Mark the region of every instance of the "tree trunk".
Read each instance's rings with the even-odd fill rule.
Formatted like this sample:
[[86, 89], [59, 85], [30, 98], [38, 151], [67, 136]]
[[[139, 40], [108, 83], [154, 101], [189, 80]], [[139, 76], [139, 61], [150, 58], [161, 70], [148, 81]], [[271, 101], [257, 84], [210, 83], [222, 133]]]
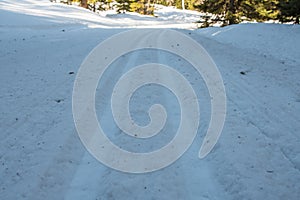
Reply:
[[81, 7], [88, 8], [87, 0], [81, 0]]
[[236, 19], [235, 15], [236, 11], [235, 4], [235, 0], [230, 0], [229, 3], [229, 24], [234, 24], [236, 23]]
[[148, 0], [147, 3], [147, 14], [150, 14], [150, 0]]

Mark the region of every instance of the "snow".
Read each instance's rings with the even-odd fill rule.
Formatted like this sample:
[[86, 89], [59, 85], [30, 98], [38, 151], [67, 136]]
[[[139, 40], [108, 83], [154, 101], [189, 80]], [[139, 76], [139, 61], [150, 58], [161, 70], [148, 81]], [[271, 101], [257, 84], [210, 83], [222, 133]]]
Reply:
[[272, 56], [276, 59], [289, 62], [293, 65], [300, 62], [299, 51], [300, 40], [298, 38], [300, 34], [299, 26], [293, 25], [283, 24], [271, 24], [253, 23], [248, 24], [244, 24], [236, 25], [229, 26], [222, 28], [211, 27], [206, 29], [202, 29], [198, 32], [201, 34], [214, 39], [214, 40], [240, 48], [247, 48], [248, 51], [255, 52], [259, 52], [267, 56]]
[[[78, 7], [36, 0], [1, 0], [0, 5], [0, 182], [0, 199], [273, 199], [299, 199], [300, 195], [300, 117], [300, 57], [300, 26], [256, 23], [192, 30], [195, 26], [194, 21], [200, 13], [161, 7], [155, 14], [159, 17], [142, 16], [132, 13], [118, 15], [111, 13], [96, 14]], [[204, 46], [216, 63], [223, 77], [227, 96], [227, 113], [225, 125], [220, 139], [210, 154], [201, 161], [198, 157], [198, 152], [208, 125], [209, 115], [209, 95], [204, 83], [186, 61], [179, 60], [175, 55], [150, 51], [133, 55], [134, 60], [128, 55], [113, 63], [109, 71], [110, 75], [107, 81], [116, 82], [123, 70], [113, 70], [121, 63], [126, 63], [124, 71], [129, 70], [132, 64], [137, 65], [150, 61], [156, 61], [173, 67], [186, 76], [200, 96], [201, 121], [197, 137], [188, 151], [172, 165], [159, 171], [138, 175], [119, 172], [102, 165], [86, 151], [77, 134], [72, 115], [72, 91], [75, 78], [82, 61], [96, 45], [113, 35], [129, 29], [138, 28], [181, 28], [180, 32], [184, 33]], [[114, 85], [98, 85], [96, 100], [98, 114], [106, 125], [105, 129], [112, 133], [109, 137], [117, 144], [129, 149], [136, 149], [141, 152], [156, 149], [174, 136], [167, 134], [149, 141], [131, 141], [126, 137], [121, 137], [111, 120], [108, 92]], [[178, 105], [170, 92], [155, 87], [146, 91], [137, 91], [132, 107], [133, 116], [142, 124], [146, 124], [149, 120], [143, 110], [154, 101], [162, 103], [171, 114], [166, 128], [176, 129], [178, 125]], [[153, 95], [149, 100], [142, 97], [146, 96]]]
[[[195, 12], [191, 12], [183, 13], [176, 9], [171, 10], [165, 7], [157, 12], [157, 15], [162, 15], [162, 17], [146, 16], [142, 16], [138, 14], [129, 12], [127, 13], [118, 15], [115, 11], [105, 11], [98, 14], [92, 12], [74, 5], [67, 5], [58, 3], [54, 3], [46, 0], [38, 1], [40, 0], [31, 0], [11, 1], [5, 0], [0, 3], [0, 5], [3, 11], [1, 14], [6, 20], [2, 22], [2, 25], [13, 26], [43, 26], [43, 21], [47, 21], [54, 25], [74, 25], [80, 24], [90, 28], [137, 28], [135, 27], [144, 28], [185, 28], [189, 29], [197, 27], [196, 20], [200, 14]], [[181, 18], [185, 18], [184, 22]], [[34, 17], [39, 15], [39, 18]]]

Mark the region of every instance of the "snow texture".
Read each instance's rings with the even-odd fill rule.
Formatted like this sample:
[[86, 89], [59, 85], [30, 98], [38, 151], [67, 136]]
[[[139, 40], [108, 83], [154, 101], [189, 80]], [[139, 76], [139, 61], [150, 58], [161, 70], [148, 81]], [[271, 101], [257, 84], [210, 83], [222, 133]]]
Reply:
[[[261, 23], [233, 25], [222, 28], [211, 28], [192, 30], [195, 26], [194, 21], [202, 14], [194, 12], [162, 7], [155, 14], [159, 17], [142, 16], [131, 13], [117, 15], [113, 13], [103, 13], [99, 15], [75, 6], [53, 3], [46, 0], [1, 0], [0, 5], [0, 180], [0, 199], [6, 200], [15, 199], [169, 199], [225, 200], [252, 199], [277, 200], [284, 199], [296, 200], [300, 198], [300, 57], [300, 25], [265, 24]], [[138, 52], [134, 56], [126, 55], [113, 63], [108, 72], [108, 80], [101, 80], [97, 89], [96, 106], [98, 118], [104, 123], [110, 139], [123, 148], [142, 152], [156, 149], [162, 146], [173, 137], [172, 133], [178, 126], [178, 103], [170, 91], [157, 86], [150, 86], [144, 90], [139, 90], [134, 94], [131, 104], [133, 119], [142, 124], [147, 124], [149, 120], [145, 111], [154, 101], [163, 104], [171, 117], [167, 122], [165, 134], [152, 140], [131, 141], [120, 132], [112, 121], [108, 95], [120, 75], [134, 65], [155, 61], [172, 66], [184, 75], [191, 83], [200, 99], [201, 120], [197, 137], [189, 150], [178, 160], [167, 168], [148, 174], [128, 174], [113, 170], [101, 164], [86, 151], [77, 134], [72, 115], [72, 91], [76, 74], [83, 60], [96, 45], [113, 35], [132, 28], [146, 28], [179, 28], [181, 32], [189, 36], [201, 44], [213, 58], [223, 77], [227, 95], [227, 117], [221, 137], [212, 152], [201, 161], [198, 157], [198, 152], [207, 128], [210, 115], [209, 102], [210, 98], [202, 79], [186, 61], [165, 52]], [[123, 71], [116, 68], [122, 64]]]

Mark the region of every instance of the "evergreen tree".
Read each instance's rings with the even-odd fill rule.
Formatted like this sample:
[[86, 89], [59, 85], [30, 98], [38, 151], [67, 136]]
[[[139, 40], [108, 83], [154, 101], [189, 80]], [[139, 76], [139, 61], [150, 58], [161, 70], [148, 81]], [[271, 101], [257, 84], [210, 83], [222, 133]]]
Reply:
[[129, 0], [116, 0], [117, 4], [118, 2], [117, 7], [117, 12], [120, 13], [124, 13], [128, 11], [130, 11], [130, 7], [131, 1]]
[[191, 10], [195, 10], [196, 6], [195, 8], [195, 5], [199, 5], [199, 2], [202, 2], [202, 0], [175, 0], [174, 3], [175, 1], [175, 5], [173, 5], [177, 7], [175, 8], [182, 9], [186, 9], [184, 8]]
[[232, 0], [204, 0], [202, 4], [198, 6], [199, 9], [205, 12], [207, 12], [218, 15], [220, 18], [224, 18], [229, 22], [227, 23], [232, 24], [236, 23], [236, 15], [238, 7], [236, 3], [235, 5], [235, 1], [238, 2], [240, 1]]
[[88, 5], [90, 6], [88, 6], [90, 10], [93, 10], [91, 11], [96, 12], [96, 3], [99, 1], [97, 0], [88, 0]]
[[[271, 19], [277, 19], [278, 17], [279, 12], [278, 7], [279, 0], [256, 0], [254, 3], [253, 7], [255, 8], [255, 12], [256, 16], [257, 17], [253, 18], [259, 21], [263, 21]], [[250, 17], [246, 15], [249, 19]]]
[[204, 0], [202, 4], [198, 6], [202, 11], [212, 13], [218, 15], [220, 19], [224, 18], [225, 20], [224, 24], [234, 24], [240, 22], [244, 18], [252, 20], [262, 21], [272, 19], [277, 19], [279, 14], [278, 6], [279, 0]]
[[146, 15], [153, 15], [154, 11], [154, 7], [152, 6], [151, 5], [151, 1], [149, 0], [133, 0], [130, 6], [130, 10], [133, 12], [135, 12]]
[[300, 1], [298, 0], [280, 0], [279, 7], [280, 12], [279, 16], [281, 21], [283, 22], [290, 21], [295, 21], [296, 24], [299, 24], [300, 12]]

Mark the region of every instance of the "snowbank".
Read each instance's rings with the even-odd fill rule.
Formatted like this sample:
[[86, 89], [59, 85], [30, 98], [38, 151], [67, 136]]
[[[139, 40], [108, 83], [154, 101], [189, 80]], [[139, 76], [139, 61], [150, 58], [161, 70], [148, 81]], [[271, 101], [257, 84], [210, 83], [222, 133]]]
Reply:
[[2, 10], [1, 15], [0, 24], [10, 26], [43, 26], [45, 20], [47, 24], [51, 23], [60, 24], [83, 25], [90, 28], [138, 28], [136, 27], [145, 28], [185, 28], [190, 29], [198, 27], [194, 22], [196, 22], [201, 14], [197, 12], [187, 11], [183, 12], [180, 10], [174, 8], [170, 9], [161, 5], [156, 13], [157, 17], [151, 16], [145, 16], [135, 13], [117, 14], [111, 11], [104, 11], [97, 14], [90, 11], [74, 5], [73, 6], [51, 2], [47, 0], [38, 1], [40, 0], [21, 0], [19, 1], [4, 1], [0, 2], [0, 6]]
[[300, 49], [300, 38], [299, 40], [300, 32], [300, 26], [298, 25], [277, 24], [259, 23], [249, 23], [245, 24], [241, 24], [224, 27], [223, 28], [217, 27], [212, 27], [203, 29], [199, 29], [197, 32], [201, 35], [212, 39], [222, 43], [234, 46], [234, 47], [251, 50], [251, 52], [258, 52], [267, 56], [271, 56], [275, 59], [283, 60], [281, 62], [287, 62], [291, 64], [295, 64], [300, 62], [300, 55], [299, 57]]

